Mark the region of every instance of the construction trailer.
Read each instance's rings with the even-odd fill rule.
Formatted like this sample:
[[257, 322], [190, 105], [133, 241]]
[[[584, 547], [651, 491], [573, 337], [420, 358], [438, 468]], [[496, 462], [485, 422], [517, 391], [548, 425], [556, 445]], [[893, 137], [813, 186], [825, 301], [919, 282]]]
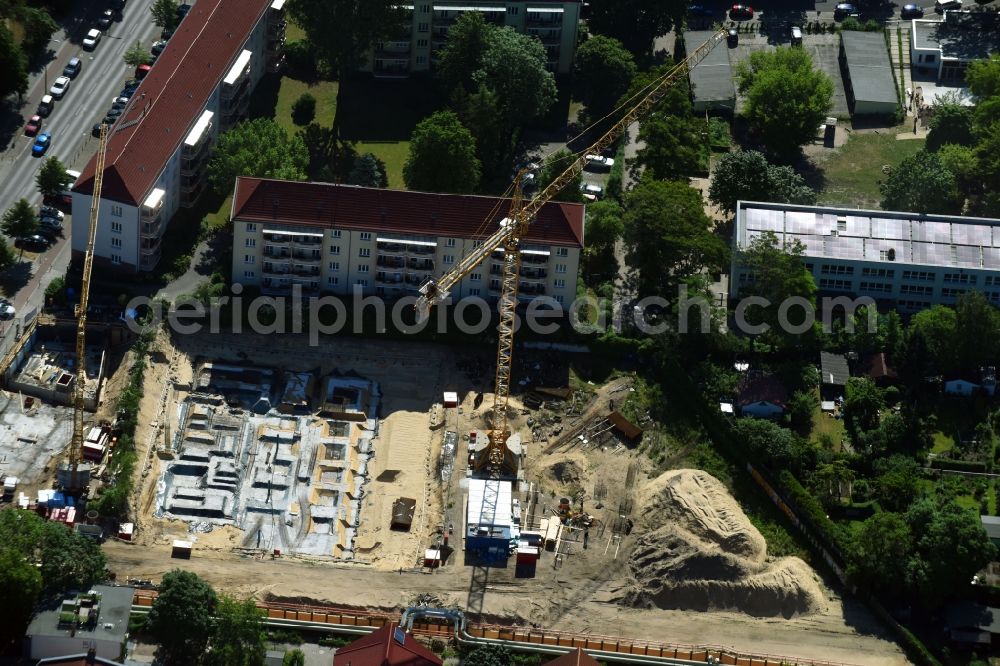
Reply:
[[475, 557], [490, 562], [498, 562], [506, 560], [510, 552], [512, 539], [517, 538], [512, 518], [512, 482], [495, 479], [469, 478], [469, 485], [466, 530], [466, 551]]
[[193, 547], [193, 543], [191, 541], [179, 540], [173, 540], [171, 558], [190, 559]]
[[393, 503], [390, 530], [409, 531], [411, 527], [415, 511], [416, 500], [411, 498], [400, 497]]

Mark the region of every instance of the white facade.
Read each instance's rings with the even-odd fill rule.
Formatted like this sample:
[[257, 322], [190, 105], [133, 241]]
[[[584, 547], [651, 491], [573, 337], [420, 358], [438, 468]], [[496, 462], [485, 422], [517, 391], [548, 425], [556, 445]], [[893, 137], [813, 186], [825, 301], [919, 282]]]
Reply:
[[916, 311], [937, 303], [953, 304], [964, 291], [981, 290], [991, 303], [1000, 306], [1000, 220], [884, 211], [870, 211], [752, 202], [738, 202], [729, 295], [735, 299], [753, 277], [739, 263], [739, 250], [748, 247], [753, 239], [767, 232], [775, 233], [780, 243], [798, 241], [805, 246], [803, 259], [814, 278], [820, 293], [830, 295], [866, 296], [906, 312]]
[[413, 72], [427, 72], [437, 60], [437, 52], [444, 46], [450, 28], [461, 14], [470, 11], [480, 12], [488, 24], [510, 27], [520, 33], [536, 36], [546, 49], [549, 69], [559, 74], [567, 74], [572, 67], [578, 35], [581, 3], [577, 0], [537, 0], [530, 2], [523, 0], [438, 0], [434, 2], [417, 1], [403, 6], [408, 15], [406, 21], [410, 33], [395, 40], [388, 40], [376, 46], [365, 69], [380, 77], [404, 77]]

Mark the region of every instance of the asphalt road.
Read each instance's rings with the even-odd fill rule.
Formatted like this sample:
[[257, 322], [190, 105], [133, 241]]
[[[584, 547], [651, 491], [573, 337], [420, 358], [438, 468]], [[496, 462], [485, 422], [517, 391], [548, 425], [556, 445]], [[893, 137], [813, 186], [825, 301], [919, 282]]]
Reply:
[[[149, 10], [152, 0], [128, 0], [120, 22], [112, 24], [93, 51], [85, 51], [80, 43], [104, 7], [104, 3], [76, 3], [85, 10], [67, 17], [62, 30], [54, 35], [49, 47], [52, 58], [44, 69], [32, 74], [20, 111], [24, 117], [0, 153], [0, 211], [5, 211], [22, 196], [35, 204], [41, 201], [34, 180], [43, 160], [30, 155], [34, 138], [23, 135], [23, 125], [34, 112], [41, 98], [72, 56], [80, 57], [83, 63], [80, 73], [73, 81], [63, 99], [56, 101], [52, 112], [43, 122], [42, 130], [52, 133], [52, 143], [46, 156], [57, 156], [68, 169], [81, 170], [97, 148], [97, 140], [90, 135], [92, 126], [103, 118], [115, 95], [132, 73], [122, 58], [127, 48], [137, 40], [148, 46], [159, 36], [159, 29], [153, 25]], [[17, 276], [12, 282], [17, 294], [7, 293], [20, 313], [41, 303], [43, 289], [38, 288], [40, 280], [44, 282], [64, 272], [69, 260], [69, 230], [72, 224], [67, 214], [64, 237], [29, 266], [20, 266], [10, 270]]]

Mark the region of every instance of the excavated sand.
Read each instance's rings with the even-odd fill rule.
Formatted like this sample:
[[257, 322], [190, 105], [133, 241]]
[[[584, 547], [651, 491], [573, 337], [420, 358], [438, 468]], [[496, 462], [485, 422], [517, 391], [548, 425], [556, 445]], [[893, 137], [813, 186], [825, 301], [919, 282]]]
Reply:
[[760, 617], [804, 615], [824, 610], [826, 603], [816, 575], [801, 559], [792, 557], [768, 561], [765, 539], [750, 522], [721, 482], [701, 470], [674, 470], [666, 473], [648, 483], [639, 493], [640, 509], [639, 527], [642, 532], [628, 562], [629, 584], [618, 602], [636, 607], [707, 611], [730, 610]]

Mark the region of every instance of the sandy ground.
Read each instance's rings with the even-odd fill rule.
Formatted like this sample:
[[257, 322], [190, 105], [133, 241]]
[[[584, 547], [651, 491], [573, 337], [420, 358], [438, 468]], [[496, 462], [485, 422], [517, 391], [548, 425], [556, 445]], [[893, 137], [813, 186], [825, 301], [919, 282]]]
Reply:
[[[128, 576], [156, 580], [176, 566], [196, 572], [220, 590], [236, 595], [394, 610], [410, 605], [421, 595], [429, 595], [438, 604], [467, 609], [478, 596], [470, 587], [472, 572], [458, 552], [433, 574], [416, 568], [439, 528], [450, 523], [460, 526], [468, 431], [485, 427], [491, 396], [476, 410], [472, 398], [492, 378], [456, 368], [457, 353], [440, 346], [338, 339], [334, 345], [314, 351], [289, 339], [263, 341], [247, 335], [210, 341], [202, 338], [180, 339], [176, 350], [163, 341], [158, 362], [150, 364], [137, 441], [141, 447], [164, 440], [161, 424], [190, 379], [190, 362], [196, 357], [236, 360], [240, 351], [259, 363], [299, 369], [353, 370], [380, 383], [383, 396], [376, 450], [359, 530], [357, 561], [351, 564], [302, 558], [263, 559], [237, 550], [243, 534], [235, 527], [198, 535], [192, 560], [170, 559], [170, 541], [187, 535], [186, 523], [151, 520], [151, 492], [160, 471], [157, 455], [148, 456], [136, 543], [107, 542], [109, 564], [121, 580]], [[502, 622], [533, 622], [545, 627], [676, 643], [729, 646], [743, 651], [880, 666], [908, 663], [898, 648], [860, 605], [844, 601], [822, 584], [823, 607], [791, 618], [757, 618], [737, 612], [629, 608], [619, 602], [634, 579], [628, 561], [642, 531], [643, 487], [651, 483], [649, 462], [642, 454], [617, 446], [574, 445], [547, 452], [548, 442], [533, 442], [529, 419], [558, 418], [570, 424], [582, 410], [586, 416], [606, 409], [607, 398], [624, 399], [621, 386], [606, 386], [589, 398], [530, 413], [512, 400], [511, 426], [528, 446], [524, 477], [537, 492], [533, 523], [555, 512], [561, 497], [582, 498], [585, 512], [594, 517], [585, 548], [582, 532], [568, 533], [559, 546], [559, 563], [553, 553], [543, 553], [534, 578], [515, 579], [513, 567], [490, 570], [479, 619]], [[455, 430], [461, 437], [451, 484], [441, 484], [438, 475], [438, 458], [444, 431]], [[411, 532], [388, 530], [392, 502], [400, 495], [418, 500]], [[443, 390], [456, 390], [462, 400], [461, 409], [443, 410], [435, 407]], [[631, 534], [615, 540], [613, 526], [622, 511], [638, 526]], [[522, 507], [530, 506], [529, 497], [522, 495]], [[163, 382], [179, 388], [162, 390]]]

